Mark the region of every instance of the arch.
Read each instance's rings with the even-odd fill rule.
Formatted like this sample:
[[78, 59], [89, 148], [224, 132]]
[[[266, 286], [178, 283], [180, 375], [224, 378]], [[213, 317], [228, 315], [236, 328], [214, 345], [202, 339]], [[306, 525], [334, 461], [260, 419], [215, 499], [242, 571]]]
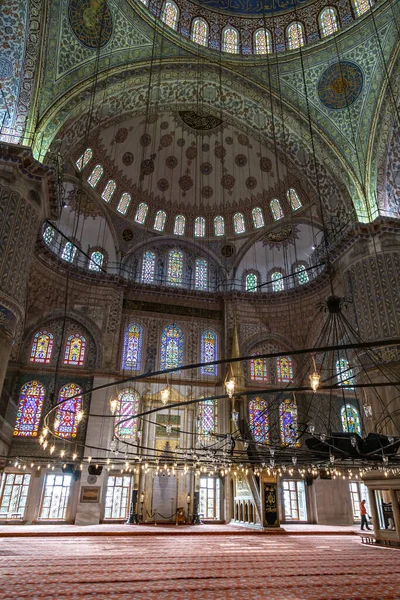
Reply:
[[166, 219], [166, 215], [165, 211], [161, 210], [158, 210], [156, 214], [154, 224], [154, 229], [161, 232], [164, 230], [165, 223]]
[[276, 358], [277, 380], [278, 383], [287, 383], [293, 380], [293, 375], [292, 360], [290, 356], [285, 356]]
[[365, 13], [371, 8], [373, 4], [373, 0], [352, 0], [353, 5], [356, 16], [360, 16]]
[[65, 348], [63, 364], [66, 365], [83, 366], [85, 358], [86, 344], [86, 340], [84, 336], [76, 333], [68, 336]]
[[254, 34], [254, 42], [255, 54], [263, 55], [272, 52], [271, 35], [269, 31], [265, 29], [257, 29]]
[[304, 28], [301, 22], [294, 22], [288, 26], [287, 31], [287, 41], [289, 49], [297, 49], [304, 46]]
[[259, 207], [254, 207], [252, 210], [252, 215], [254, 227], [256, 229], [258, 229], [264, 226], [264, 219], [262, 209]]
[[224, 219], [222, 216], [216, 216], [214, 219], [214, 232], [215, 236], [223, 236], [225, 232]]
[[144, 283], [153, 283], [155, 274], [155, 260], [156, 256], [154, 252], [150, 251], [145, 251], [143, 255], [142, 266], [141, 281]]
[[53, 334], [45, 330], [36, 333], [33, 340], [31, 348], [30, 358], [30, 362], [49, 364], [51, 359], [52, 352], [54, 339], [53, 338]]
[[338, 22], [336, 9], [332, 7], [325, 7], [320, 13], [319, 18], [319, 22], [321, 37], [326, 37], [333, 34], [338, 31]]
[[[140, 396], [138, 392], [132, 388], [126, 388], [119, 393], [118, 398], [115, 425], [114, 429], [117, 436], [122, 439], [130, 439], [135, 438], [138, 427], [138, 419], [132, 418], [138, 413]], [[130, 420], [124, 422], [120, 422], [128, 418]]]
[[240, 234], [245, 232], [245, 222], [243, 214], [239, 212], [237, 212], [236, 214], [235, 212], [233, 219], [234, 225], [234, 229], [235, 233]]
[[94, 189], [101, 178], [103, 174], [103, 167], [99, 164], [94, 167], [94, 168], [88, 178], [88, 182], [91, 187]]
[[287, 191], [287, 198], [290, 205], [293, 211], [295, 211], [301, 208], [302, 204], [295, 188], [289, 188]]
[[185, 229], [186, 220], [185, 216], [181, 215], [177, 215], [175, 219], [174, 230], [174, 234], [180, 236], [184, 235]]
[[20, 393], [16, 419], [13, 432], [13, 436], [24, 437], [36, 437], [38, 433], [45, 394], [45, 388], [42, 383], [35, 381], [30, 381], [22, 386]]
[[73, 263], [71, 262], [73, 262], [76, 255], [77, 248], [72, 242], [68, 241], [64, 244], [63, 251], [62, 250], [61, 258], [67, 262]]
[[192, 32], [191, 37], [193, 42], [206, 47], [208, 46], [208, 33], [209, 29], [208, 24], [203, 18], [198, 17], [193, 20], [192, 25]]
[[110, 179], [107, 183], [101, 195], [101, 197], [104, 201], [108, 203], [111, 199], [111, 198], [114, 193], [116, 188], [116, 184], [114, 180]]
[[350, 390], [353, 390], [352, 384], [354, 383], [353, 371], [349, 364], [349, 361], [345, 358], [339, 358], [336, 362], [336, 373], [338, 382], [341, 387], [345, 387]]
[[173, 285], [178, 286], [182, 284], [183, 278], [183, 253], [179, 250], [173, 249], [169, 251], [168, 258], [168, 266], [167, 281], [169, 285]]
[[144, 224], [145, 222], [148, 211], [148, 205], [143, 202], [138, 205], [135, 216], [135, 221], [140, 224]]
[[309, 277], [307, 269], [305, 265], [303, 264], [297, 264], [294, 269], [294, 273], [296, 274], [297, 278], [297, 282], [301, 285], [308, 283], [309, 279]]
[[274, 292], [279, 292], [284, 290], [284, 281], [283, 276], [281, 271], [276, 270], [272, 272], [271, 277], [272, 284], [272, 288]]
[[126, 215], [127, 212], [132, 199], [131, 195], [129, 193], [125, 192], [126, 193], [123, 193], [120, 199], [118, 204], [117, 211], [121, 213], [122, 215]]
[[280, 403], [279, 408], [280, 436], [282, 445], [293, 447], [299, 445], [298, 440], [298, 415], [297, 404], [294, 399], [287, 398]]
[[234, 27], [228, 26], [223, 29], [222, 36], [222, 48], [224, 52], [232, 53], [237, 54], [239, 53], [239, 33]]
[[278, 199], [272, 199], [270, 203], [270, 207], [272, 214], [274, 220], [276, 221], [282, 219], [284, 216], [283, 210], [282, 210], [280, 202]]
[[251, 380], [256, 381], [268, 382], [268, 374], [267, 359], [265, 358], [255, 357], [250, 360], [250, 376]]
[[245, 290], [248, 292], [258, 292], [257, 287], [259, 283], [258, 277], [257, 273], [253, 272], [250, 272], [246, 274], [245, 281]]
[[205, 235], [205, 218], [200, 216], [199, 216], [195, 218], [194, 227], [194, 233], [195, 237], [204, 237]]
[[140, 370], [141, 366], [143, 335], [143, 327], [137, 323], [129, 323], [125, 329], [122, 359], [122, 369], [136, 370]]
[[208, 436], [216, 433], [217, 431], [218, 420], [217, 399], [205, 399], [199, 402], [198, 409], [198, 435]]
[[177, 29], [178, 20], [179, 12], [177, 5], [171, 0], [167, 0], [164, 5], [162, 13], [162, 20], [166, 25], [175, 30]]
[[103, 264], [104, 258], [104, 254], [98, 250], [96, 250], [91, 253], [88, 269], [94, 271], [101, 271]]
[[[218, 336], [216, 332], [212, 330], [205, 330], [201, 336], [201, 340], [200, 359], [202, 363], [212, 362], [218, 360]], [[211, 376], [218, 376], [218, 365], [213, 365], [207, 366], [203, 365], [200, 370], [202, 375]]]
[[43, 240], [45, 241], [46, 245], [50, 246], [50, 245], [53, 240], [55, 232], [55, 230], [51, 225], [47, 225], [43, 232]]
[[162, 332], [161, 341], [160, 364], [160, 368], [161, 370], [177, 367], [181, 367], [183, 364], [184, 350], [184, 334], [182, 329], [178, 325], [172, 324], [165, 327]]
[[93, 152], [91, 148], [87, 148], [83, 154], [79, 157], [75, 164], [78, 170], [78, 171], [82, 171], [92, 158], [93, 154]]
[[361, 436], [361, 425], [359, 412], [356, 407], [350, 404], [347, 404], [341, 408], [341, 420], [342, 424], [343, 432], [352, 433], [356, 433]]
[[[64, 403], [57, 409], [54, 422], [54, 430], [57, 435], [63, 438], [76, 438], [79, 422], [76, 417], [76, 413], [82, 409], [82, 396], [77, 396], [77, 397]], [[81, 394], [82, 390], [80, 386], [74, 383], [70, 383], [61, 388], [58, 399], [59, 403], [77, 394]]]
[[208, 261], [203, 258], [197, 258], [195, 262], [195, 289], [200, 290], [208, 290]]
[[249, 417], [249, 423], [254, 441], [261, 444], [267, 444], [269, 440], [269, 426], [268, 403], [266, 400], [258, 396], [256, 396], [250, 400], [248, 407]]

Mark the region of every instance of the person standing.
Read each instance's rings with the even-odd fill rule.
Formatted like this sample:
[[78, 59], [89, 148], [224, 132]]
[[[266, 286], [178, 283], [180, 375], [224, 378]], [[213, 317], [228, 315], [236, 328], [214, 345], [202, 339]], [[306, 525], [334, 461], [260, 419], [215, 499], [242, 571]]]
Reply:
[[364, 530], [364, 525], [365, 525], [367, 530], [371, 530], [368, 525], [367, 516], [366, 501], [367, 500], [363, 499], [360, 504], [361, 524], [361, 530]]

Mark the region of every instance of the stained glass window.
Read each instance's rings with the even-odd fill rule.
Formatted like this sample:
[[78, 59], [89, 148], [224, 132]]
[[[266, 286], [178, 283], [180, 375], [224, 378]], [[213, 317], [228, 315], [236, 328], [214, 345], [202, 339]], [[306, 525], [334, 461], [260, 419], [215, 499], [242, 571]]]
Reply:
[[21, 389], [15, 425], [13, 433], [14, 436], [33, 437], [37, 436], [40, 423], [40, 419], [45, 395], [45, 388], [39, 381], [32, 381], [23, 385]]
[[54, 237], [55, 230], [54, 229], [52, 226], [48, 225], [45, 229], [43, 234], [43, 238], [46, 244], [49, 245], [50, 245]]
[[277, 381], [280, 383], [284, 383], [289, 382], [293, 379], [292, 364], [292, 360], [288, 355], [283, 357], [278, 357], [276, 361], [277, 375]]
[[88, 164], [91, 159], [93, 155], [93, 152], [91, 148], [87, 148], [85, 151], [79, 158], [76, 162], [76, 165], [79, 171], [82, 171], [87, 164]]
[[224, 234], [224, 219], [222, 216], [218, 216], [214, 218], [214, 232], [216, 236], [223, 236]]
[[178, 13], [178, 9], [174, 2], [167, 0], [165, 3], [164, 8], [162, 14], [162, 21], [167, 25], [175, 30], [177, 29]]
[[282, 273], [278, 271], [274, 271], [271, 276], [272, 284], [272, 288], [274, 292], [278, 292], [283, 291], [284, 287], [284, 282]]
[[30, 362], [49, 364], [50, 362], [53, 346], [53, 335], [46, 331], [40, 331], [35, 334], [34, 339], [32, 345], [30, 357]]
[[182, 215], [178, 215], [175, 219], [174, 230], [174, 234], [177, 235], [184, 235], [186, 218]]
[[75, 398], [67, 400], [76, 394], [81, 394], [82, 390], [76, 383], [70, 383], [62, 387], [59, 393], [59, 402], [66, 400], [61, 406], [59, 406], [56, 412], [54, 424], [54, 430], [56, 434], [63, 438], [76, 437], [79, 423], [76, 417], [76, 413], [82, 409], [82, 397], [79, 395]]
[[141, 364], [142, 345], [143, 335], [143, 327], [136, 323], [132, 323], [127, 326], [125, 331], [122, 364], [122, 369], [140, 370]]
[[357, 16], [359, 16], [367, 12], [372, 5], [372, 0], [353, 0], [353, 2], [355, 10]]
[[31, 476], [30, 474], [16, 473], [3, 473], [0, 488], [0, 508], [1, 518], [17, 518], [22, 519], [24, 515]]
[[147, 214], [148, 210], [148, 206], [147, 204], [142, 202], [138, 205], [135, 217], [135, 221], [140, 224], [144, 224]]
[[163, 210], [159, 210], [156, 214], [154, 225], [154, 229], [158, 231], [163, 231], [164, 229], [166, 218], [166, 214]]
[[207, 260], [202, 258], [197, 258], [195, 264], [195, 289], [202, 290], [208, 290], [208, 264]]
[[77, 249], [75, 245], [68, 241], [64, 246], [61, 256], [62, 259], [68, 262], [73, 262], [76, 252]]
[[284, 216], [279, 199], [274, 199], [270, 201], [270, 206], [273, 217], [275, 221], [279, 220], [284, 217]]
[[242, 213], [235, 213], [233, 220], [234, 220], [234, 227], [235, 233], [239, 234], [245, 232], [245, 223], [244, 218]]
[[77, 334], [71, 334], [67, 339], [65, 348], [64, 359], [63, 364], [68, 365], [82, 366], [84, 362], [86, 343], [84, 336]]
[[340, 359], [336, 361], [336, 372], [338, 381], [340, 386], [345, 386], [349, 389], [355, 389], [351, 386], [354, 382], [353, 375], [353, 370], [350, 368], [348, 360], [344, 358], [340, 358]]
[[303, 25], [300, 23], [292, 23], [287, 30], [287, 37], [289, 49], [296, 49], [304, 45], [304, 40]]
[[89, 183], [91, 187], [95, 188], [95, 187], [99, 181], [102, 176], [103, 172], [103, 167], [100, 165], [96, 165], [88, 178], [88, 183]]
[[335, 9], [331, 7], [326, 7], [320, 14], [319, 19], [322, 37], [326, 37], [334, 33], [338, 30], [338, 25], [336, 13]]
[[262, 444], [268, 443], [269, 433], [268, 402], [260, 397], [255, 397], [250, 400], [248, 407], [249, 413], [249, 423], [253, 438], [255, 442]]
[[257, 291], [258, 279], [257, 274], [253, 273], [248, 273], [246, 276], [245, 283], [245, 287], [246, 291], [251, 292], [255, 292]]
[[341, 408], [341, 418], [343, 431], [349, 433], [356, 433], [361, 436], [361, 427], [360, 418], [358, 410], [352, 404], [347, 404]]
[[271, 42], [271, 37], [269, 31], [262, 29], [260, 29], [255, 32], [254, 36], [255, 54], [264, 54], [271, 53], [272, 49]]
[[217, 401], [214, 399], [205, 399], [199, 403], [198, 408], [198, 431], [199, 435], [209, 436], [217, 432]]
[[123, 193], [120, 199], [117, 209], [117, 211], [124, 215], [126, 215], [128, 209], [131, 201], [131, 196], [130, 194], [125, 192], [126, 193]]
[[182, 329], [176, 325], [172, 324], [167, 326], [163, 329], [161, 340], [160, 370], [183, 366], [184, 350], [184, 335]]
[[[134, 438], [137, 432], [138, 423], [136, 418], [132, 418], [138, 413], [140, 396], [138, 392], [131, 388], [127, 388], [120, 393], [118, 397], [117, 411], [116, 415], [115, 428], [116, 435], [120, 438], [126, 438], [124, 439]], [[122, 421], [126, 419], [130, 419], [123, 423]]]
[[205, 221], [204, 217], [196, 217], [194, 225], [194, 233], [195, 237], [204, 237], [205, 235]]
[[232, 27], [226, 27], [223, 32], [223, 52], [235, 53], [235, 54], [239, 52], [239, 44], [238, 42], [239, 38], [237, 30]]
[[100, 251], [93, 251], [91, 254], [89, 264], [89, 270], [98, 271], [102, 270], [101, 269], [103, 264], [104, 256]]
[[147, 283], [154, 283], [155, 267], [155, 253], [150, 251], [146, 251], [143, 256], [142, 269], [142, 274], [141, 278], [142, 282]]
[[116, 188], [116, 184], [114, 180], [109, 180], [106, 185], [103, 191], [101, 196], [104, 201], [109, 202]]
[[167, 280], [170, 285], [181, 285], [183, 277], [183, 252], [176, 250], [172, 250], [169, 252], [168, 265], [168, 271]]
[[198, 44], [204, 46], [208, 46], [208, 26], [205, 20], [201, 18], [197, 18], [193, 20], [192, 29], [192, 40]]
[[293, 211], [295, 211], [301, 208], [302, 204], [298, 195], [295, 189], [294, 188], [290, 188], [287, 192], [287, 198], [290, 204]]
[[295, 271], [297, 278], [299, 284], [302, 285], [308, 282], [309, 280], [308, 272], [307, 271], [305, 265], [300, 264], [296, 266]]
[[[202, 333], [201, 340], [201, 362], [205, 363], [213, 361], [218, 360], [218, 336], [213, 330], [207, 330]], [[218, 374], [218, 365], [213, 365], [209, 366], [202, 366], [200, 370], [202, 374], [206, 375], [215, 376]]]
[[254, 226], [256, 229], [260, 228], [264, 226], [264, 221], [263, 214], [261, 208], [255, 206], [252, 210], [252, 215]]
[[289, 398], [281, 402], [279, 407], [280, 429], [281, 444], [289, 446], [296, 446], [299, 444], [298, 439], [298, 413], [296, 401]]
[[266, 382], [268, 381], [267, 360], [266, 358], [255, 357], [250, 360], [250, 378], [255, 381], [261, 381]]

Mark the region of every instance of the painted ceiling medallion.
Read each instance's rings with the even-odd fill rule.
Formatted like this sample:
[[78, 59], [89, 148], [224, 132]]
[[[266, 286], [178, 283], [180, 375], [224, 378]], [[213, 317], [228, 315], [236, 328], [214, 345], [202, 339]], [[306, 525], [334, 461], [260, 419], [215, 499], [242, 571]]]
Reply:
[[113, 29], [111, 12], [107, 4], [106, 0], [69, 0], [68, 9], [68, 16], [71, 27], [78, 40], [86, 47], [94, 49], [104, 47], [109, 41], [111, 37]]
[[222, 124], [222, 120], [209, 114], [200, 114], [194, 111], [178, 111], [179, 116], [186, 125], [195, 130], [200, 131], [208, 131], [214, 129]]
[[296, 9], [299, 4], [303, 4], [308, 2], [311, 0], [270, 0], [267, 2], [263, 2], [260, 0], [200, 0], [200, 4], [212, 10], [213, 9], [219, 12], [224, 11], [232, 13], [237, 17], [238, 14], [243, 16], [250, 15], [259, 15], [263, 16], [271, 14], [273, 16], [278, 13]]
[[329, 66], [323, 73], [319, 80], [317, 88], [320, 101], [325, 106], [330, 109], [340, 109], [345, 108], [354, 103], [361, 93], [363, 85], [363, 75], [359, 66], [354, 63], [347, 61], [340, 61]]

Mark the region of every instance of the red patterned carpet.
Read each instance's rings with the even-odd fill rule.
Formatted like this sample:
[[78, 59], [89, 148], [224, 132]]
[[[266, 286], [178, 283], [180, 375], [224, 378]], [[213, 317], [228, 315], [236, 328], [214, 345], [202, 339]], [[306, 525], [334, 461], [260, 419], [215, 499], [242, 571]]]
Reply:
[[0, 538], [0, 572], [1, 576], [0, 599], [5, 600], [61, 600], [118, 599], [151, 600], [243, 600], [358, 599], [400, 599], [400, 554], [398, 550], [363, 546], [356, 536], [310, 536], [236, 535], [227, 533], [226, 536], [146, 536], [124, 537]]

